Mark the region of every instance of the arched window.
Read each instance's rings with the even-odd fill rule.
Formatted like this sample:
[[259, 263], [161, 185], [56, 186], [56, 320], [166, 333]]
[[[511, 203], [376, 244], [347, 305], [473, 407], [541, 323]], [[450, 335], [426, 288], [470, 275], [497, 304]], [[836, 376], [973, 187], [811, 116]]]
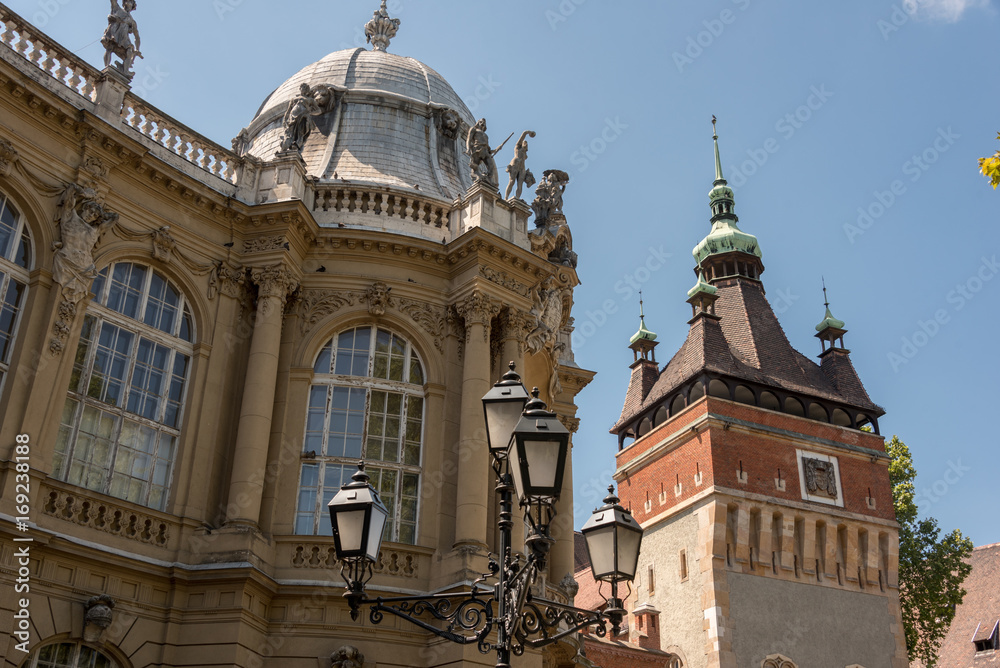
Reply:
[[424, 413], [424, 371], [417, 354], [405, 339], [385, 329], [363, 326], [340, 332], [321, 351], [314, 366], [314, 379], [310, 391], [295, 527], [295, 534], [333, 535], [326, 503], [356, 470], [358, 459], [364, 459], [373, 485], [379, 492], [390, 513], [383, 540], [411, 544], [416, 543]]
[[162, 511], [166, 506], [174, 459], [180, 434], [186, 385], [192, 352], [192, 320], [183, 294], [161, 274], [146, 266], [124, 262], [105, 268], [94, 281], [93, 290], [96, 296], [86, 314], [61, 423], [54, 460], [54, 476], [67, 482]]
[[23, 664], [23, 668], [119, 668], [119, 664], [95, 649], [78, 642], [64, 642], [44, 646], [32, 654], [28, 661]]
[[31, 263], [32, 249], [31, 241], [23, 218], [4, 194], [0, 193], [0, 397], [3, 392], [9, 372], [17, 330], [27, 294], [28, 272]]

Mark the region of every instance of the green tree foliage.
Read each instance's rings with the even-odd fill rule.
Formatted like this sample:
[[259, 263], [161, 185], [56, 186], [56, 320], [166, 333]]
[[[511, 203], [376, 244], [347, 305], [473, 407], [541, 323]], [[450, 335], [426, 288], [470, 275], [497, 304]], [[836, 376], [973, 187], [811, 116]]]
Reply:
[[937, 651], [955, 615], [955, 609], [962, 601], [966, 592], [961, 586], [971, 570], [968, 560], [973, 548], [972, 542], [957, 529], [941, 538], [937, 521], [933, 518], [919, 519], [913, 482], [917, 474], [908, 447], [894, 435], [886, 445], [886, 449], [891, 458], [889, 471], [897, 520], [900, 526], [899, 567], [900, 595], [903, 621], [910, 661], [922, 660], [928, 666], [934, 665]]
[[[983, 175], [990, 179], [991, 184], [995, 190], [1000, 184], [1000, 151], [998, 151], [990, 158], [979, 158], [979, 165]], [[998, 133], [998, 140], [1000, 140], [1000, 133]]]

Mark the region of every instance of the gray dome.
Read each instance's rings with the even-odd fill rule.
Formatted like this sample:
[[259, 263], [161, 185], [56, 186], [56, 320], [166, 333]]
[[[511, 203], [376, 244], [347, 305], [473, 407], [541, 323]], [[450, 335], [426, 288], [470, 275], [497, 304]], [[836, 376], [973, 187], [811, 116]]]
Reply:
[[280, 146], [284, 131], [283, 118], [289, 102], [298, 96], [302, 84], [331, 90], [337, 101], [332, 111], [314, 118], [314, 128], [301, 152], [310, 175], [322, 181], [362, 183], [413, 191], [450, 201], [466, 190], [469, 184], [469, 163], [461, 139], [475, 118], [441, 74], [414, 59], [385, 52], [354, 49], [335, 52], [307, 67], [278, 87], [264, 102], [246, 131], [247, 153], [265, 162], [273, 159]]

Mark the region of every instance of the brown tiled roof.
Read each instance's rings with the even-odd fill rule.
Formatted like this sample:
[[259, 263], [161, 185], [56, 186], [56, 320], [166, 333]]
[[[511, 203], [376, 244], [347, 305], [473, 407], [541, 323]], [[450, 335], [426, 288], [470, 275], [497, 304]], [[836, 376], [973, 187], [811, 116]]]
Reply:
[[659, 375], [659, 369], [655, 362], [641, 360], [633, 364], [629, 387], [626, 396], [622, 416], [630, 415], [642, 405], [643, 401], [656, 382]]
[[957, 608], [955, 617], [939, 650], [937, 668], [966, 668], [970, 666], [992, 668], [1000, 667], [1000, 652], [977, 655], [972, 640], [978, 629], [986, 628], [985, 634], [989, 633], [1000, 619], [1000, 543], [975, 548], [970, 558], [972, 570], [963, 585], [967, 593], [961, 605]]
[[767, 386], [854, 406], [880, 415], [885, 412], [871, 401], [845, 352], [835, 352], [825, 356], [823, 368], [793, 348], [765, 296], [762, 285], [756, 281], [736, 278], [716, 282], [718, 299], [715, 305], [718, 320], [702, 316], [692, 323], [686, 341], [662, 371], [653, 387], [638, 407], [630, 396], [619, 422], [611, 431], [616, 431], [648, 408], [656, 404], [685, 383], [704, 372], [710, 372]]

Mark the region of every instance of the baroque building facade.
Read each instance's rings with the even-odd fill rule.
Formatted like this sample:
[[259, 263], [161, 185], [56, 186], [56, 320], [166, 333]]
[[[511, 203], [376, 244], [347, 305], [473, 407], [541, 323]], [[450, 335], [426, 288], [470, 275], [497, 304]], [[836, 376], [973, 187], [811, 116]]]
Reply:
[[[0, 536], [0, 652], [9, 666], [394, 666], [493, 665], [472, 646], [451, 645], [405, 623], [352, 622], [342, 592], [326, 504], [362, 458], [391, 513], [370, 594], [447, 592], [487, 573], [487, 554], [496, 550], [496, 506], [480, 400], [511, 360], [572, 432], [579, 426], [574, 398], [595, 375], [576, 365], [570, 343], [576, 260], [561, 200], [569, 178], [557, 170], [546, 171], [530, 207], [521, 196], [529, 131], [521, 135], [510, 171], [518, 186], [515, 197], [502, 198], [485, 122], [477, 121], [445, 80], [428, 66], [386, 50], [400, 23], [381, 8], [366, 27], [374, 48], [339, 51], [301, 70], [274, 91], [229, 150], [130, 92], [131, 1], [109, 16], [105, 47], [125, 62], [98, 71], [0, 4]], [[570, 602], [573, 592], [572, 474], [567, 470], [545, 589], [548, 596]], [[520, 665], [564, 665], [575, 653], [567, 647], [525, 654]], [[20, 596], [7, 596], [24, 572], [30, 578], [30, 622], [22, 626]], [[30, 531], [17, 532], [15, 518], [26, 515]], [[30, 488], [28, 513], [16, 494]]]
[[[656, 335], [646, 327], [644, 316], [629, 346], [635, 355], [622, 415], [612, 430], [618, 441], [616, 478], [622, 498], [645, 529], [637, 579], [629, 601], [631, 654], [617, 664], [641, 665], [665, 655], [662, 665], [698, 668], [905, 668], [908, 664], [899, 602], [898, 539], [885, 447], [877, 423], [884, 412], [868, 395], [843, 344], [847, 326], [827, 311], [815, 334], [822, 344], [819, 365], [792, 347], [765, 296], [763, 254], [756, 238], [738, 227], [734, 195], [723, 175], [715, 136], [715, 181], [709, 194], [712, 230], [694, 249], [696, 285], [686, 295], [693, 310], [685, 343], [661, 369], [655, 358]], [[586, 645], [606, 655], [616, 649], [596, 639]]]

